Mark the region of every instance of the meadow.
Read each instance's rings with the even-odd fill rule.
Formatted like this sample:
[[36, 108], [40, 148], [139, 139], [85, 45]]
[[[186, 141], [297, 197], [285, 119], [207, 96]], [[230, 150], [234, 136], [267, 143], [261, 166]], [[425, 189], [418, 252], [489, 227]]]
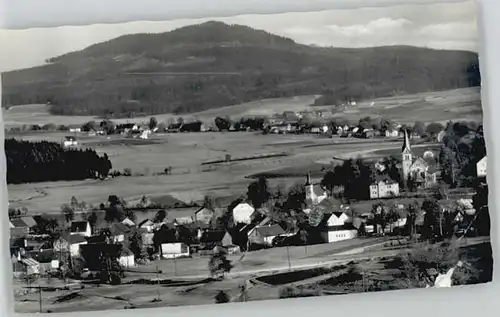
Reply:
[[[368, 157], [372, 159], [395, 153], [401, 148], [401, 140], [375, 139], [371, 140], [332, 138], [313, 135], [266, 135], [250, 132], [209, 132], [203, 133], [154, 134], [147, 140], [131, 139], [120, 136], [89, 136], [84, 133], [76, 133], [81, 148], [92, 147], [99, 153], [107, 153], [113, 165], [113, 170], [131, 169], [132, 176], [112, 178], [103, 181], [91, 180], [68, 182], [48, 182], [8, 186], [10, 206], [15, 207], [26, 207], [32, 213], [59, 213], [61, 204], [69, 202], [72, 196], [89, 204], [98, 204], [107, 200], [108, 195], [117, 195], [130, 202], [138, 201], [144, 194], [155, 200], [169, 195], [184, 202], [199, 201], [206, 195], [233, 199], [245, 194], [248, 185], [252, 180], [251, 176], [261, 173], [274, 173], [280, 174], [270, 180], [272, 186], [288, 187], [304, 180], [307, 172], [311, 171], [317, 182], [322, 175], [322, 170], [338, 163], [334, 158]], [[353, 118], [383, 116], [405, 123], [412, 123], [417, 120], [425, 122], [455, 120], [469, 120], [482, 121], [479, 88], [457, 90], [379, 99], [374, 101], [359, 102], [357, 106], [337, 111], [334, 116]], [[292, 98], [266, 100], [194, 114], [200, 118], [211, 118], [215, 116], [266, 115], [287, 110], [310, 109], [315, 96], [303, 96]], [[3, 112], [6, 125], [56, 122], [67, 124], [89, 121], [90, 117], [70, 117], [52, 116], [38, 106], [17, 106]], [[6, 137], [12, 137], [34, 141], [38, 140], [61, 141], [68, 132], [24, 132], [20, 133], [7, 133]], [[202, 165], [204, 162], [224, 159], [227, 154], [236, 157], [267, 155], [280, 152], [287, 155], [275, 157]], [[173, 116], [163, 115], [155, 117], [161, 122]], [[172, 175], [164, 175], [164, 169], [172, 166]], [[436, 147], [430, 144], [419, 145], [422, 150]], [[149, 118], [134, 118], [136, 122]], [[324, 109], [333, 107], [323, 105]]]

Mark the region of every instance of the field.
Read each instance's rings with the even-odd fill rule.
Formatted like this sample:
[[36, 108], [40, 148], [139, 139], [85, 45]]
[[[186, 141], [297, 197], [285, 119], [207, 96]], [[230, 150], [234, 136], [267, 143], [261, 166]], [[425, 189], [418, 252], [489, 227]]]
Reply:
[[[289, 248], [290, 264], [288, 264], [286, 248], [276, 248], [237, 255], [231, 257], [234, 267], [224, 280], [219, 281], [209, 278], [207, 267], [208, 257], [199, 257], [191, 259], [165, 260], [157, 261], [149, 266], [157, 266], [163, 271], [159, 274], [127, 273], [123, 284], [118, 286], [104, 285], [96, 286], [86, 284], [84, 290], [78, 285], [68, 290], [48, 290], [56, 285], [56, 281], [38, 281], [45, 289], [42, 294], [42, 311], [69, 312], [77, 309], [91, 311], [95, 310], [213, 304], [215, 295], [221, 290], [227, 293], [231, 302], [277, 299], [285, 294], [286, 287], [292, 292], [286, 297], [328, 295], [407, 288], [399, 276], [403, 273], [404, 267], [395, 256], [408, 252], [407, 246], [392, 242], [382, 242], [380, 237], [378, 242], [371, 238], [371, 247], [363, 247], [356, 249], [356, 244], [363, 246], [363, 239], [357, 239], [335, 243]], [[459, 246], [460, 257], [479, 270], [479, 275], [468, 278], [467, 283], [483, 283], [491, 281], [491, 245], [485, 238], [470, 238], [461, 242]], [[36, 291], [28, 295], [16, 295], [15, 308], [17, 312], [38, 312], [40, 308], [39, 295]], [[17, 281], [14, 288], [20, 290], [27, 285], [22, 281]], [[246, 294], [242, 297], [240, 286], [246, 285]], [[354, 253], [345, 253], [343, 249], [352, 249]], [[464, 272], [459, 271], [454, 275], [463, 276]], [[182, 274], [189, 271], [188, 277]]]
[[[60, 211], [60, 206], [74, 196], [80, 201], [95, 204], [105, 201], [109, 195], [115, 194], [131, 202], [139, 200], [144, 194], [154, 199], [160, 199], [168, 195], [185, 202], [200, 200], [206, 194], [231, 199], [245, 194], [252, 176], [263, 173], [272, 176], [271, 185], [290, 186], [299, 181], [303, 183], [305, 174], [310, 171], [316, 180], [322, 176], [322, 170], [340, 162], [338, 158], [362, 157], [371, 159], [398, 153], [402, 140], [376, 139], [372, 140], [331, 138], [311, 135], [263, 135], [259, 133], [239, 132], [211, 133], [154, 134], [149, 140], [130, 139], [119, 136], [88, 136], [83, 133], [76, 134], [82, 148], [90, 147], [101, 153], [107, 153], [115, 170], [131, 169], [133, 176], [108, 179], [104, 181], [91, 180], [71, 182], [51, 182], [8, 186], [10, 205], [14, 207], [26, 207], [32, 212], [52, 213]], [[404, 122], [419, 120], [426, 122], [456, 119], [482, 120], [478, 89], [474, 88], [377, 100], [372, 108], [368, 102], [359, 102], [355, 110], [344, 110], [335, 115], [356, 117], [381, 115]], [[313, 97], [302, 96], [294, 98], [266, 100], [199, 113], [199, 117], [213, 117], [217, 115], [271, 114], [277, 112], [310, 108]], [[57, 117], [47, 114], [43, 106], [19, 106], [3, 112], [6, 125], [54, 122], [68, 124], [87, 121], [90, 117]], [[58, 142], [68, 133], [23, 132], [19, 133], [7, 133], [7, 137], [13, 137], [28, 140], [46, 140]], [[271, 156], [233, 162], [201, 165], [205, 162], [223, 160], [228, 153], [233, 157]], [[414, 145], [416, 152], [436, 148], [435, 144]], [[172, 166], [172, 175], [164, 175], [164, 169]], [[159, 121], [165, 120], [169, 115], [158, 116]], [[269, 155], [277, 153], [287, 154], [274, 157]]]

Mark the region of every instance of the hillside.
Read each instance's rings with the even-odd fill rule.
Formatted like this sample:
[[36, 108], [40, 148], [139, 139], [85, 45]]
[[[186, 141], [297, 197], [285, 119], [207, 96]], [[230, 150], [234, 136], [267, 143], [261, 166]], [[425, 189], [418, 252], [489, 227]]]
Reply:
[[312, 47], [296, 43], [292, 40], [240, 25], [229, 25], [219, 22], [208, 22], [203, 24], [184, 27], [167, 33], [127, 35], [74, 52], [50, 59], [46, 65], [2, 74], [3, 90], [3, 106], [51, 102], [51, 113], [62, 115], [105, 115], [113, 117], [123, 117], [173, 112], [182, 113], [201, 111], [260, 99], [312, 94], [325, 94], [321, 103], [388, 96], [398, 93], [415, 93], [476, 86], [480, 83], [477, 53], [439, 50], [402, 46], [357, 49]]

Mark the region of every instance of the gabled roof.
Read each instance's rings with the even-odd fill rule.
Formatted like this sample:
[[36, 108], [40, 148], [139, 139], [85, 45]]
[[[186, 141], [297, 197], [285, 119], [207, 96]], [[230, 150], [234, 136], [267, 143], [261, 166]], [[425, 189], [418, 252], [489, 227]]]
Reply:
[[215, 214], [214, 210], [211, 209], [206, 207], [202, 207], [196, 211], [195, 212], [194, 214], [196, 215], [202, 212], [208, 212], [213, 214], [214, 212]]
[[60, 238], [66, 241], [70, 244], [76, 244], [86, 242], [87, 240], [86, 238], [80, 235], [71, 235], [65, 234], [60, 237]]
[[153, 226], [154, 224], [152, 220], [148, 219], [145, 219], [139, 223], [138, 226], [140, 228], [148, 226]]
[[84, 232], [87, 230], [87, 226], [90, 224], [86, 221], [73, 221], [71, 224], [71, 232], [73, 233], [80, 232]]
[[224, 237], [226, 233], [226, 231], [206, 231], [205, 233], [204, 231], [200, 239], [200, 243], [216, 243], [221, 242]]
[[22, 263], [28, 266], [38, 266], [39, 264], [40, 263], [32, 258], [23, 258], [25, 259], [21, 259], [21, 263]]
[[131, 231], [131, 229], [124, 224], [122, 223], [114, 223], [109, 229], [110, 232], [112, 236], [114, 236], [127, 233]]
[[10, 237], [13, 238], [19, 238], [26, 237], [28, 234], [26, 227], [22, 227], [18, 228], [17, 227], [15, 228], [11, 228], [10, 231]]
[[121, 221], [121, 223], [127, 226], [131, 227], [135, 226], [135, 224], [131, 219], [127, 217], [126, 219], [125, 217], [125, 219]]
[[268, 237], [272, 237], [280, 235], [285, 234], [285, 232], [281, 226], [277, 225], [272, 225], [270, 226], [259, 226], [254, 229], [260, 236]]
[[16, 228], [27, 228], [25, 227], [31, 228], [37, 225], [36, 221], [32, 218], [34, 217], [22, 217], [18, 218], [15, 218], [11, 219], [10, 223]]

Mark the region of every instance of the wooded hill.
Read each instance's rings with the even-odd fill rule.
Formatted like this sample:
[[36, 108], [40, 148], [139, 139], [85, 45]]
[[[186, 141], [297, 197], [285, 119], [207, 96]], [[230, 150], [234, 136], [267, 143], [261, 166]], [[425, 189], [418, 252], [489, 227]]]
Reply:
[[[309, 94], [324, 94], [328, 103], [401, 94], [433, 91], [475, 86], [480, 84], [478, 54], [464, 51], [436, 50], [405, 46], [396, 46], [358, 49], [313, 47], [299, 44], [290, 39], [240, 25], [229, 25], [219, 22], [208, 22], [198, 25], [188, 26], [164, 33], [127, 35], [74, 52], [50, 59], [46, 65], [4, 73], [2, 78], [3, 86], [3, 106], [51, 102], [51, 113], [66, 115], [103, 115], [118, 117], [175, 112], [185, 113], [226, 106], [259, 99]], [[154, 75], [150, 72], [163, 73]]]

